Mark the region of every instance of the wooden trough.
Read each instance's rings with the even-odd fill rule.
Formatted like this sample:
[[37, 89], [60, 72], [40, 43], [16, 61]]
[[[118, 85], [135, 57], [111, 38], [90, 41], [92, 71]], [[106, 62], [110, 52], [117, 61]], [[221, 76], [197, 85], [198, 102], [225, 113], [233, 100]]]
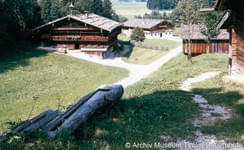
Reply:
[[[55, 136], [56, 135], [61, 131], [64, 129], [69, 130], [67, 131], [72, 132], [75, 130], [81, 125], [85, 123], [94, 113], [98, 109], [110, 104], [114, 103], [122, 97], [124, 91], [122, 86], [120, 85], [106, 85], [98, 88], [94, 91], [81, 98], [77, 103], [72, 106], [63, 113], [59, 113], [59, 111], [48, 110], [42, 113], [18, 126], [14, 129], [13, 128], [12, 133], [19, 134], [23, 134], [26, 132], [30, 132], [39, 129], [43, 130], [43, 131], [51, 137]], [[4, 140], [8, 140], [5, 137]]]

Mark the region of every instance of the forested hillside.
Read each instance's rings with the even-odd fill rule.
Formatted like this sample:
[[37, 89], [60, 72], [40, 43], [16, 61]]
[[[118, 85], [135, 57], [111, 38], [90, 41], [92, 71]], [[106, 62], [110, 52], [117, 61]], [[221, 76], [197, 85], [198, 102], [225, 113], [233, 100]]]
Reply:
[[[158, 9], [156, 10], [169, 9], [174, 9], [177, 5], [179, 1], [184, 2], [186, 2], [186, 0], [148, 0], [147, 3], [147, 5], [148, 9], [152, 9], [153, 10]], [[192, 2], [196, 3], [201, 3], [205, 1], [206, 0], [196, 0]], [[208, 0], [209, 5], [213, 5], [214, 1], [215, 0]]]
[[177, 6], [178, 0], [148, 0], [147, 3], [147, 5], [148, 9], [152, 9], [152, 10], [156, 9], [158, 10], [167, 9], [171, 9], [175, 8], [176, 4]]
[[40, 14], [41, 8], [38, 6], [37, 1], [29, 0], [8, 0], [6, 1], [0, 1], [0, 13], [1, 11], [0, 20], [0, 40], [1, 54], [7, 51], [3, 48], [5, 48], [11, 45], [11, 46], [17, 44], [15, 43], [21, 39], [25, 39], [28, 35], [28, 31], [27, 33], [26, 31], [37, 25], [41, 23], [40, 17], [41, 18]]

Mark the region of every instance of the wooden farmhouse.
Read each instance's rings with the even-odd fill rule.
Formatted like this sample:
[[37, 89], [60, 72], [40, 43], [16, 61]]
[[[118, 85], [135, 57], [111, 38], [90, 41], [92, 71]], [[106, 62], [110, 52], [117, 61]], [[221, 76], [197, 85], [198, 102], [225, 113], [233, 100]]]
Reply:
[[244, 13], [243, 0], [215, 0], [215, 10], [221, 11], [225, 11], [224, 15], [223, 16], [219, 22], [217, 28], [220, 29], [226, 29], [229, 31], [231, 39], [230, 42], [230, 69], [232, 74], [241, 75], [244, 79]]
[[162, 20], [156, 19], [132, 19], [123, 23], [123, 27], [122, 32], [128, 36], [130, 36], [134, 28], [138, 27], [143, 29], [145, 34], [145, 37], [149, 39], [158, 39], [169, 38], [173, 36], [174, 25], [170, 22]]
[[113, 50], [117, 45], [117, 37], [121, 32], [121, 24], [112, 20], [99, 16], [95, 14], [82, 14], [78, 15], [68, 15], [40, 26], [33, 29], [34, 36], [36, 40], [40, 41], [43, 46], [53, 46], [57, 48], [63, 48], [71, 50], [75, 49], [92, 55], [96, 55], [101, 57], [106, 56], [108, 52]]
[[[201, 26], [196, 24], [191, 26], [187, 25], [182, 25], [180, 29], [180, 36], [183, 40], [183, 52], [184, 54], [188, 54], [188, 49], [190, 50], [192, 55], [196, 55], [206, 53], [229, 53], [229, 33], [225, 30], [220, 30], [219, 36], [218, 34], [217, 37], [213, 38], [210, 39], [201, 32]], [[189, 43], [189, 39], [191, 43], [190, 45]]]

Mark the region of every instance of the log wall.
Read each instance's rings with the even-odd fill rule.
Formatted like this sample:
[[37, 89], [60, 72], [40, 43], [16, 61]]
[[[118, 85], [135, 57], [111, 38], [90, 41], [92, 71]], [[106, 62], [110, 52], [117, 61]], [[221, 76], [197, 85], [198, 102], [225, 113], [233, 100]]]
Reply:
[[229, 50], [229, 41], [226, 41], [222, 40], [224, 41], [218, 40], [214, 40], [216, 41], [212, 41], [209, 45], [209, 53], [224, 53], [228, 54]]
[[[37, 36], [37, 40], [42, 42], [46, 45], [53, 45], [59, 48], [75, 49], [88, 48], [103, 48], [112, 47], [117, 44], [117, 37], [121, 32], [121, 27], [119, 27], [110, 32], [108, 31], [103, 30], [99, 28], [73, 20], [63, 20], [61, 21], [56, 23], [38, 32]], [[88, 52], [97, 55], [104, 55], [100, 53], [102, 52]]]
[[240, 74], [244, 75], [244, 37], [243, 33], [244, 33], [241, 29], [237, 30], [239, 29], [233, 27], [232, 29], [231, 27], [231, 38], [232, 36], [231, 45], [231, 49], [232, 61], [232, 65], [231, 72], [234, 74]]
[[[209, 43], [203, 40], [192, 40], [190, 49], [192, 54], [196, 54], [213, 53], [226, 53], [226, 55], [229, 51], [229, 41], [227, 40], [214, 40]], [[189, 42], [187, 40], [183, 40], [183, 52], [184, 54], [188, 54], [187, 49], [189, 45]]]
[[82, 53], [83, 52], [90, 55], [95, 55], [96, 56], [103, 57], [105, 52], [101, 51], [84, 51], [83, 49]]
[[72, 35], [68, 35], [66, 36], [52, 36], [51, 35], [50, 40], [55, 41], [102, 41], [106, 42], [108, 41], [108, 37], [102, 36], [93, 35], [87, 36]]

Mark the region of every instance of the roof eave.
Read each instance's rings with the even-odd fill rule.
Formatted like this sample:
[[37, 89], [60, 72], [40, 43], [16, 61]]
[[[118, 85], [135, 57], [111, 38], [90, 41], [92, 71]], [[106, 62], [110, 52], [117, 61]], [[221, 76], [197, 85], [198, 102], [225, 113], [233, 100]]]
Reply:
[[[71, 15], [66, 15], [68, 16], [63, 17], [47, 23], [43, 25], [36, 27], [32, 29], [33, 32], [37, 30], [39, 30], [43, 28], [59, 21], [63, 20], [67, 18], [71, 18], [77, 21], [82, 22], [80, 19], [75, 16]], [[115, 29], [121, 26], [121, 24], [119, 24], [110, 29], [101, 29], [109, 32], [111, 32]], [[92, 25], [93, 24], [88, 24], [95, 27], [100, 28], [100, 27]]]
[[220, 29], [224, 29], [228, 28], [230, 20], [231, 20], [231, 15], [230, 11], [226, 11], [217, 24], [217, 29], [219, 30]]
[[55, 20], [49, 22], [45, 24], [39, 26], [32, 29], [32, 31], [38, 30], [42, 28], [57, 22], [67, 18], [69, 17], [73, 17], [70, 15], [66, 15], [68, 16], [65, 16], [61, 18], [59, 18]]
[[215, 8], [202, 8], [201, 7], [200, 12], [211, 12], [215, 11]]

